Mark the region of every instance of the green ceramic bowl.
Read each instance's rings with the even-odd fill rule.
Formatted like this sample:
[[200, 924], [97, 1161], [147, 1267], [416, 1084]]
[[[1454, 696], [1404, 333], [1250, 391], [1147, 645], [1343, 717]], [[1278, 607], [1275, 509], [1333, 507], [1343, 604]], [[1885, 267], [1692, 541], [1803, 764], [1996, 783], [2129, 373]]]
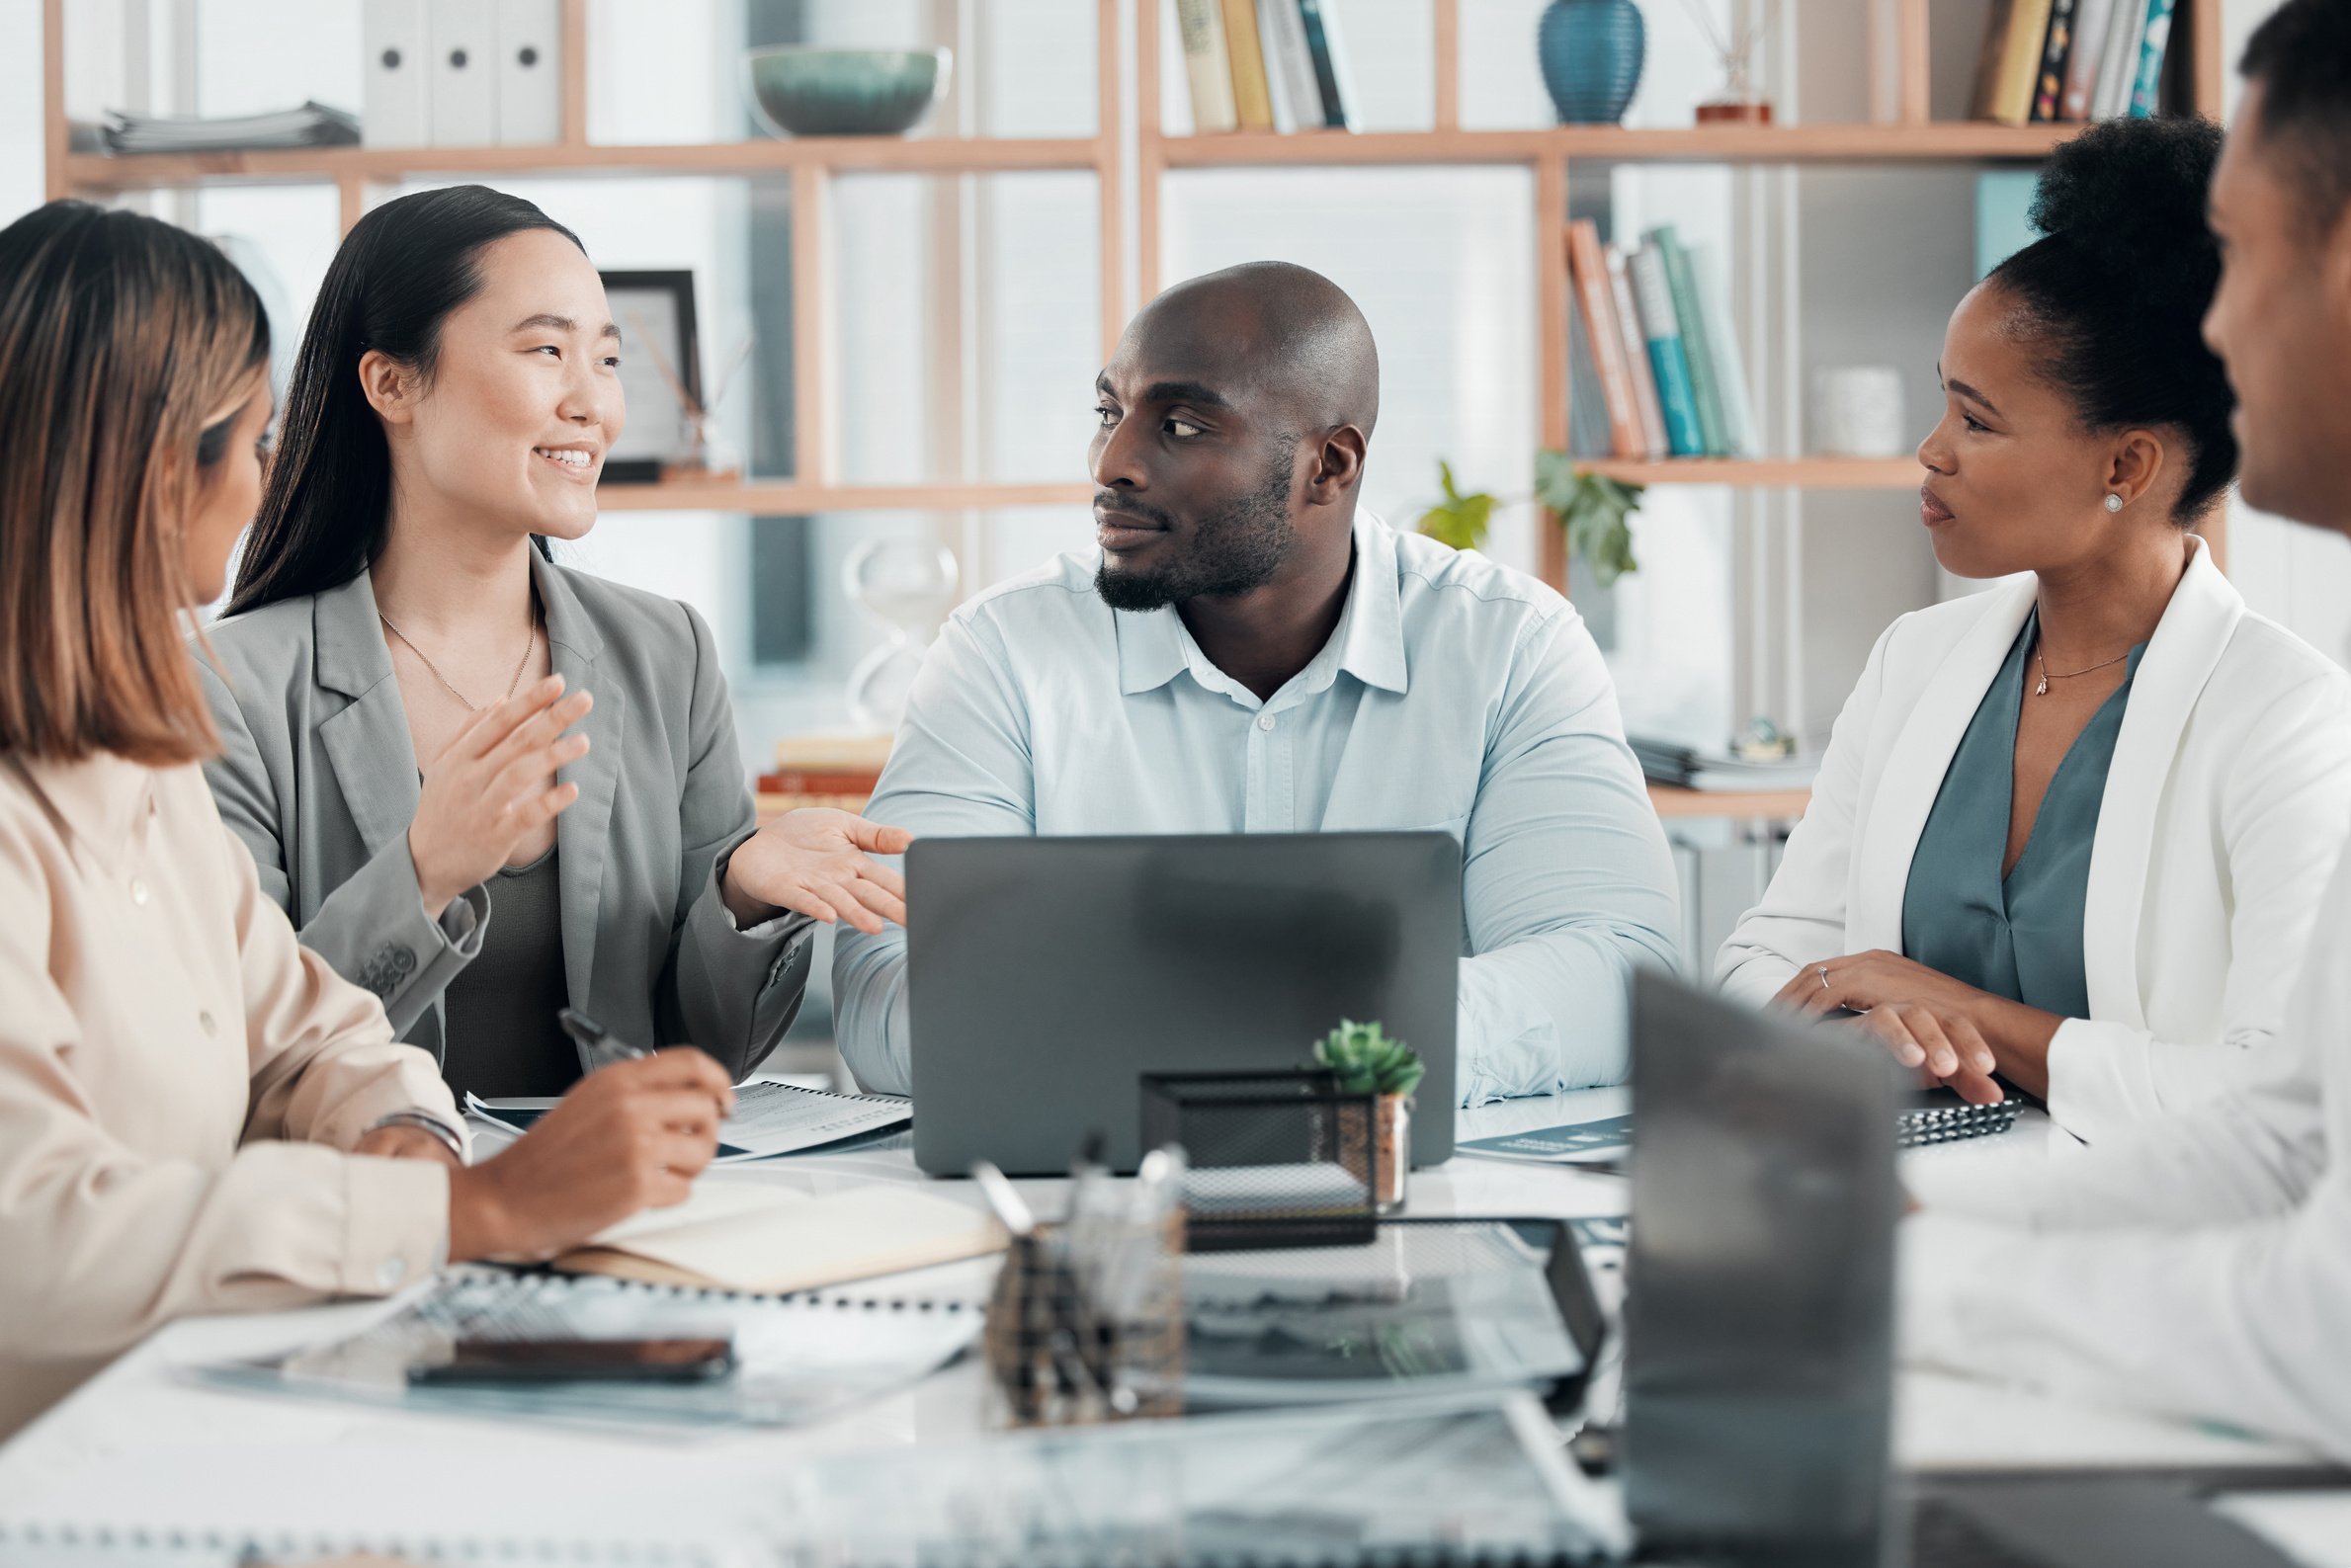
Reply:
[[918, 124], [948, 87], [953, 61], [951, 49], [866, 49], [787, 45], [750, 50], [746, 57], [746, 84], [753, 110], [773, 135], [900, 135]]

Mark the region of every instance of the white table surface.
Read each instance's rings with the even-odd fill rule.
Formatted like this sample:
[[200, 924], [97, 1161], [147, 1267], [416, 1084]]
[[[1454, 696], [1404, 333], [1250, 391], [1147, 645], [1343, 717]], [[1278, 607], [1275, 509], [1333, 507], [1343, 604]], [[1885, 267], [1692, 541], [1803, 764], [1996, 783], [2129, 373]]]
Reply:
[[[528, 1538], [555, 1524], [578, 1539], [690, 1542], [707, 1529], [715, 1541], [754, 1511], [767, 1481], [805, 1456], [971, 1437], [985, 1426], [984, 1374], [971, 1357], [905, 1390], [809, 1427], [690, 1439], [639, 1439], [242, 1393], [195, 1385], [172, 1372], [174, 1362], [266, 1354], [339, 1335], [384, 1309], [378, 1303], [347, 1303], [277, 1314], [187, 1320], [158, 1333], [0, 1449], [0, 1519], [86, 1520], [322, 1534], [354, 1529]], [[1941, 1375], [1906, 1372], [1900, 1379], [1896, 1452], [1907, 1466], [1935, 1469], [2311, 1463], [2304, 1450]], [[1616, 1176], [1464, 1156], [1411, 1178], [1409, 1213], [1577, 1216], [1623, 1213], [1629, 1184]], [[876, 1180], [923, 1182], [902, 1136], [883, 1146], [726, 1168], [723, 1180], [773, 1183], [816, 1194]], [[1626, 1090], [1607, 1090], [1491, 1106], [1462, 1114], [1461, 1137], [1486, 1136], [1617, 1114], [1629, 1104]], [[2351, 1500], [2309, 1498], [2272, 1512], [2309, 1562], [2351, 1566], [2351, 1545], [2331, 1557], [2309, 1543], [2351, 1538]], [[1023, 1183], [1044, 1213], [1057, 1208], [1057, 1183]], [[939, 1192], [977, 1202], [968, 1183], [936, 1183]], [[2011, 1132], [2020, 1141], [2048, 1138], [2045, 1124]]]

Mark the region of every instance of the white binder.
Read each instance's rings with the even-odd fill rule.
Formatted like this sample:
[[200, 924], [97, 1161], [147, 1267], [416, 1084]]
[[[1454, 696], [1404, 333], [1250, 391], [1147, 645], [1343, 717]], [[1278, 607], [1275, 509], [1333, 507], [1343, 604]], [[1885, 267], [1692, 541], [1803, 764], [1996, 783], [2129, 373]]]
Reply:
[[497, 140], [503, 144], [550, 144], [560, 139], [562, 126], [560, 0], [496, 0], [497, 103]]
[[426, 0], [364, 0], [362, 14], [364, 64], [362, 137], [369, 146], [411, 147], [430, 143], [429, 97], [430, 62], [426, 24]]
[[442, 146], [488, 145], [498, 140], [496, 36], [495, 10], [478, 0], [430, 0], [428, 23], [432, 59], [429, 114], [432, 144]]

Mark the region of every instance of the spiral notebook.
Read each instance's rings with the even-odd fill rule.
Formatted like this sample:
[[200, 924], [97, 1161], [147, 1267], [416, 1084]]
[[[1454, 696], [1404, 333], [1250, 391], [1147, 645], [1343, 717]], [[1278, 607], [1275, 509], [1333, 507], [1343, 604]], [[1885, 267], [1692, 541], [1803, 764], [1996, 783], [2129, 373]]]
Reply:
[[[1620, 1170], [1632, 1152], [1635, 1119], [1628, 1114], [1588, 1121], [1457, 1142], [1457, 1152], [1479, 1157], [1577, 1166], [1603, 1171]], [[2011, 1129], [2024, 1104], [2013, 1092], [2001, 1103], [1985, 1106], [1970, 1104], [1948, 1089], [1923, 1090], [1897, 1115], [1897, 1147], [1912, 1148], [2000, 1134]]]
[[2024, 1104], [2012, 1091], [2003, 1101], [1990, 1105], [1970, 1104], [1948, 1089], [1919, 1091], [1913, 1103], [1897, 1114], [1897, 1147], [1908, 1149], [2000, 1134], [2010, 1131]]

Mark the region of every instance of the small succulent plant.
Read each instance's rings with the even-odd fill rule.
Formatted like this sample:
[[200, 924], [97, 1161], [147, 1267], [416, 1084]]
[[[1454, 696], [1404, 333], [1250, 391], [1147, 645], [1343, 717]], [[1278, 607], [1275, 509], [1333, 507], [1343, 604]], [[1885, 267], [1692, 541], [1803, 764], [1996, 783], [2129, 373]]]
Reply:
[[1416, 1052], [1404, 1042], [1388, 1038], [1378, 1022], [1360, 1023], [1342, 1019], [1341, 1024], [1312, 1048], [1315, 1062], [1336, 1074], [1341, 1091], [1354, 1094], [1409, 1095], [1422, 1079], [1426, 1068]]

